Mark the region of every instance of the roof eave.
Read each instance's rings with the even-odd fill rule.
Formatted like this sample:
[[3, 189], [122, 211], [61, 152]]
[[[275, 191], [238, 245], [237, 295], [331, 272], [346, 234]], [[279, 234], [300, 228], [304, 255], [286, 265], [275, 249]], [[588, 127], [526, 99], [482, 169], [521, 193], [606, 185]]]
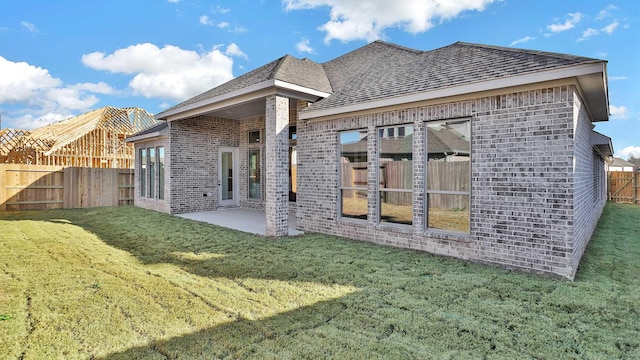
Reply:
[[614, 152], [611, 138], [598, 132], [592, 130], [591, 137], [591, 143], [594, 148], [598, 151], [602, 158], [606, 158], [605, 159], [613, 157]]
[[159, 113], [155, 117], [159, 120], [166, 120], [170, 121], [209, 112], [220, 109], [241, 104], [248, 101], [263, 97], [270, 94], [280, 94], [287, 96], [294, 97], [311, 101], [315, 101], [330, 95], [329, 93], [309, 88], [279, 80], [271, 79], [244, 88], [210, 98], [191, 104], [171, 110]]
[[[370, 110], [376, 108], [390, 107], [404, 104], [457, 96], [506, 88], [569, 78], [577, 78], [581, 86], [587, 85], [597, 87], [587, 92], [586, 102], [594, 121], [608, 121], [608, 98], [606, 86], [606, 61], [589, 63], [502, 78], [453, 86], [366, 102], [332, 108], [315, 110], [305, 110], [300, 113], [299, 118], [303, 120], [333, 116], [340, 114]], [[580, 79], [586, 79], [590, 81], [580, 81]], [[599, 96], [592, 94], [605, 94]], [[600, 81], [596, 81], [599, 75]]]
[[123, 140], [127, 143], [132, 143], [152, 140], [158, 138], [166, 137], [168, 133], [168, 128], [161, 129], [163, 130], [148, 133], [136, 136], [137, 135], [131, 136]]

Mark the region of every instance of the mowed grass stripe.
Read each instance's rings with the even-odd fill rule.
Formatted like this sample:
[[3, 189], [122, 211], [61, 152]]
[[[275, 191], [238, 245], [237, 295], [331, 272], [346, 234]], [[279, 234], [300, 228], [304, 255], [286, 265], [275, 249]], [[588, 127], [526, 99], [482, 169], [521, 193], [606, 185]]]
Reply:
[[54, 211], [0, 213], [0, 289], [0, 358], [87, 358], [126, 359], [261, 358], [271, 359], [328, 358], [340, 359], [381, 358], [640, 358], [640, 219], [640, 207], [608, 204], [583, 260], [575, 282], [540, 277], [404, 250], [317, 234], [285, 239], [268, 239], [131, 207]]

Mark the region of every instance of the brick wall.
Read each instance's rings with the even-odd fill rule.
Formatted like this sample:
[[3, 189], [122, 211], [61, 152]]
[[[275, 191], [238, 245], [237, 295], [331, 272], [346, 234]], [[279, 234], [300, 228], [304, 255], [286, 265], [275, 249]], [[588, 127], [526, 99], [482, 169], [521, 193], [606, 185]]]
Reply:
[[[603, 189], [598, 186], [599, 178], [594, 176], [594, 170], [604, 173], [604, 161], [594, 152], [591, 141], [592, 126], [587, 111], [576, 93], [574, 104], [574, 137], [575, 141], [574, 148], [574, 191], [573, 216], [574, 223], [571, 259], [571, 276], [574, 276], [580, 260], [589, 241], [604, 207], [606, 198], [603, 194]], [[597, 193], [594, 194], [594, 185]]]
[[[335, 234], [377, 243], [410, 248], [537, 272], [553, 273], [572, 278], [577, 264], [574, 243], [574, 181], [583, 181], [573, 176], [574, 162], [574, 102], [577, 98], [575, 89], [569, 85], [478, 98], [472, 100], [439, 104], [324, 121], [306, 121], [298, 124], [298, 226], [300, 230]], [[425, 121], [471, 118], [472, 134], [472, 175], [470, 234], [444, 233], [424, 228], [424, 141]], [[414, 226], [380, 225], [375, 219], [377, 210], [375, 133], [377, 126], [414, 124]], [[365, 221], [338, 218], [338, 131], [368, 129], [369, 153], [368, 179], [369, 219]], [[588, 228], [581, 237], [584, 245], [591, 233]], [[588, 119], [584, 118], [580, 122], [588, 125]]]
[[[239, 189], [240, 207], [254, 209], [264, 209], [265, 179], [265, 173], [264, 169], [265, 159], [265, 144], [264, 140], [265, 128], [265, 122], [264, 115], [240, 121], [239, 132], [240, 130], [239, 170], [241, 178], [240, 179]], [[248, 153], [249, 149], [256, 149], [260, 151], [260, 199], [249, 199], [248, 175], [249, 171]], [[248, 144], [248, 135], [249, 131], [261, 131], [261, 138], [259, 143]]]
[[198, 117], [171, 122], [169, 137], [171, 150], [171, 161], [170, 174], [172, 186], [170, 192], [171, 200], [170, 213], [182, 213], [215, 210], [218, 206], [218, 173], [217, 169], [218, 159], [218, 150], [220, 146], [238, 147], [240, 143], [240, 132], [238, 128], [238, 121], [200, 116]]

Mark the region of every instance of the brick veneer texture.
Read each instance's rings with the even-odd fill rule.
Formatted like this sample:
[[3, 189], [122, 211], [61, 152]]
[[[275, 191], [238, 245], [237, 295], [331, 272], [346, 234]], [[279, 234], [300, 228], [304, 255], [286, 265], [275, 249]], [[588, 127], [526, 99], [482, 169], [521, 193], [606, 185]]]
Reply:
[[[568, 85], [482, 97], [475, 99], [320, 121], [303, 121], [298, 123], [298, 201], [297, 206], [298, 228], [304, 231], [329, 233], [382, 244], [415, 249], [540, 273], [549, 273], [572, 278], [604, 204], [601, 200], [594, 204], [592, 193], [594, 156], [590, 141], [591, 125], [575, 87]], [[472, 171], [470, 225], [470, 234], [447, 233], [424, 229], [424, 135], [426, 122], [469, 117], [472, 128]], [[377, 126], [414, 124], [414, 226], [397, 226], [378, 224], [376, 220], [377, 180], [375, 169]], [[369, 220], [340, 219], [338, 212], [338, 131], [366, 129], [368, 133], [368, 180]]]
[[218, 149], [224, 146], [237, 148], [240, 144], [240, 132], [238, 128], [238, 121], [200, 116], [198, 117], [171, 122], [169, 137], [171, 152], [171, 161], [170, 174], [172, 186], [170, 192], [171, 199], [170, 208], [170, 213], [183, 213], [215, 210], [218, 206]]
[[266, 121], [265, 142], [266, 153], [265, 170], [266, 175], [265, 192], [266, 234], [270, 236], [283, 236], [288, 234], [288, 220], [289, 168], [288, 164], [289, 154], [289, 102], [288, 98], [275, 95], [266, 97], [266, 112], [265, 117]]

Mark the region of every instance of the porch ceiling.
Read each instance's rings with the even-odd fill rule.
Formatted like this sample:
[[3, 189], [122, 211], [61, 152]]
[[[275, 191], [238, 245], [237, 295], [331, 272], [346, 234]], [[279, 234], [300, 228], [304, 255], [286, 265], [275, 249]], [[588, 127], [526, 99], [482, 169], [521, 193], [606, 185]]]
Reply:
[[[228, 119], [237, 120], [249, 118], [266, 114], [266, 98], [261, 98], [219, 109], [203, 113], [203, 115]], [[296, 109], [296, 101], [293, 99], [289, 99], [289, 109]]]

